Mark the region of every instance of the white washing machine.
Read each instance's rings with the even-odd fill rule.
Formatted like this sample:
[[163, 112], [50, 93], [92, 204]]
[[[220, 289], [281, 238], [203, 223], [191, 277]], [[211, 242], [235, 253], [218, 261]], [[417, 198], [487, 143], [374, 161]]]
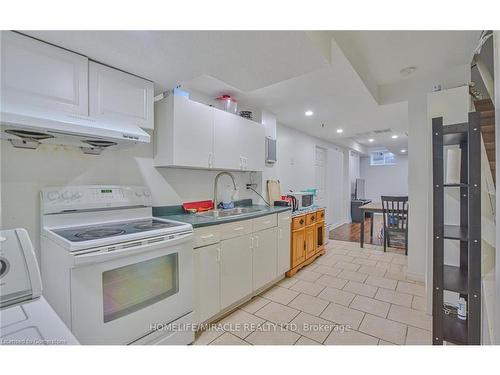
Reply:
[[0, 345], [70, 344], [78, 344], [77, 340], [42, 296], [42, 286], [40, 273], [31, 242], [26, 229], [14, 229], [10, 230], [0, 231]]

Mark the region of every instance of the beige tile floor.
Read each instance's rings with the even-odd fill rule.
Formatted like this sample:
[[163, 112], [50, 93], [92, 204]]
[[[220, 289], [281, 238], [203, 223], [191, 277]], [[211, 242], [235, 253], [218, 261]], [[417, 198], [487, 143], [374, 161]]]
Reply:
[[362, 250], [357, 243], [337, 241], [328, 242], [326, 254], [290, 278], [286, 278], [215, 324], [213, 328], [198, 335], [194, 344], [201, 345], [358, 345], [376, 345], [399, 344], [414, 345], [431, 344], [431, 317], [425, 313], [425, 289], [422, 283], [412, 281], [406, 277], [407, 257], [398, 249], [389, 249], [385, 254], [382, 247], [367, 244]]

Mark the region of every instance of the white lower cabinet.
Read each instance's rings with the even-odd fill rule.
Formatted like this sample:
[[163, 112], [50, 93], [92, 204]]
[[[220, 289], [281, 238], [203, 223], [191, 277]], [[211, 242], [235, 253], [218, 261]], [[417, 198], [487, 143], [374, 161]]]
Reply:
[[291, 213], [287, 211], [278, 214], [277, 243], [277, 276], [283, 275], [283, 274], [291, 269], [291, 254], [290, 250], [291, 234]]
[[252, 293], [252, 235], [245, 235], [221, 241], [220, 275], [221, 310]]
[[194, 250], [194, 264], [195, 286], [195, 312], [196, 322], [201, 323], [215, 315], [221, 310], [220, 299], [220, 242], [212, 245], [201, 247]]
[[277, 245], [277, 234], [278, 228], [274, 227], [272, 228], [257, 232], [253, 234], [253, 289], [254, 291], [271, 282], [277, 277]]

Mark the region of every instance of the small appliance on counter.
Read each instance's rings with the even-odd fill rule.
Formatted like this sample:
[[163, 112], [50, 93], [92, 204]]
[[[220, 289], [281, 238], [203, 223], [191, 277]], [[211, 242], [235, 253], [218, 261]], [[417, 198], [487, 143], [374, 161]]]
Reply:
[[79, 343], [42, 296], [42, 283], [36, 257], [28, 234], [25, 229], [0, 230], [0, 345], [66, 344], [77, 344]]
[[296, 210], [303, 210], [308, 209], [313, 207], [315, 203], [315, 192], [309, 191], [301, 191], [295, 192], [291, 191], [287, 195], [295, 198], [296, 202]]

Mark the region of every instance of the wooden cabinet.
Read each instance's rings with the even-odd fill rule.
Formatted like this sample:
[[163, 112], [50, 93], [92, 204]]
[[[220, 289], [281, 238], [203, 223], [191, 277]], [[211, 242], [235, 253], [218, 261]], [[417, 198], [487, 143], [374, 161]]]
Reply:
[[253, 233], [253, 254], [252, 258], [253, 262], [253, 290], [255, 291], [274, 280], [277, 276], [277, 235], [278, 229], [275, 225], [275, 227]]
[[241, 236], [221, 241], [220, 272], [220, 277], [221, 309], [226, 308], [244, 297], [252, 293], [253, 289], [252, 276], [252, 237], [249, 235]]
[[88, 116], [88, 61], [87, 57], [66, 50], [11, 31], [2, 31], [1, 36], [1, 57], [2, 75], [0, 92], [2, 105], [2, 111], [29, 114], [48, 114], [77, 115]]
[[195, 289], [195, 310], [197, 323], [202, 323], [219, 312], [221, 308], [220, 302], [220, 260], [221, 252], [220, 243], [217, 244], [201, 247], [194, 250], [194, 267]]
[[287, 211], [278, 214], [278, 222], [277, 251], [277, 276], [283, 275], [286, 272], [291, 269], [291, 254], [290, 250], [291, 236], [291, 212]]
[[126, 124], [131, 124], [150, 129], [154, 129], [154, 118], [153, 101], [154, 93], [153, 82], [138, 77], [110, 67], [94, 62], [89, 62], [89, 113], [93, 118]]
[[155, 127], [157, 133], [155, 139], [155, 166], [227, 170], [263, 171], [265, 164], [265, 133], [263, 125], [238, 116], [182, 97], [171, 95], [155, 103]]
[[291, 269], [285, 274], [290, 277], [294, 275], [299, 269], [312, 262], [319, 256], [325, 254], [324, 242], [325, 244], [325, 210], [321, 209], [316, 211], [293, 217], [291, 224], [291, 243], [290, 247], [291, 257]]

